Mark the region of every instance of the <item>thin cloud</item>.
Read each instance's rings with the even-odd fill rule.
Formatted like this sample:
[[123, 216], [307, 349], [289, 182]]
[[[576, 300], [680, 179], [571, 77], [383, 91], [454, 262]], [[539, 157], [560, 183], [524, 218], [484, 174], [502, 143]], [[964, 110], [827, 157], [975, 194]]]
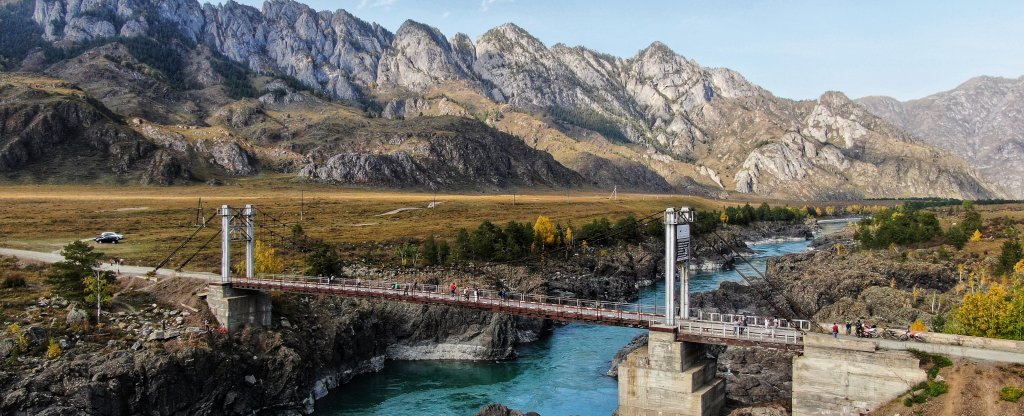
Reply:
[[513, 0], [482, 0], [481, 4], [480, 9], [481, 12], [485, 12], [489, 10], [491, 6], [497, 3], [510, 3], [515, 1]]
[[449, 11], [445, 11], [441, 16], [442, 19], [447, 19], [451, 14], [451, 12]]
[[373, 0], [372, 2], [369, 0], [362, 0], [357, 7], [357, 9], [372, 8], [378, 8], [382, 7], [388, 9], [389, 9], [394, 5], [397, 0]]

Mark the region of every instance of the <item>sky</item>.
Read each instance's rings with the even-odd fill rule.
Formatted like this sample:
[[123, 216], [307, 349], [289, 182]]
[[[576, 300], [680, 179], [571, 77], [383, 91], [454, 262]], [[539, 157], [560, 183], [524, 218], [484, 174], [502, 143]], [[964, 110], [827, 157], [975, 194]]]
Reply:
[[[890, 1], [872, 0], [850, 1], [795, 0], [679, 1], [648, 0], [628, 1], [596, 0], [418, 0], [299, 0], [318, 10], [344, 9], [366, 21], [377, 22], [394, 33], [407, 18], [435, 26], [449, 37], [460, 31], [475, 39], [491, 28], [507, 22], [516, 23], [549, 46], [559, 43], [588, 48], [626, 58], [656, 41], [662, 41], [676, 52], [705, 66], [731, 68], [780, 97], [811, 100], [830, 90], [839, 90], [854, 98], [870, 95], [889, 95], [904, 101], [951, 89], [978, 74], [1016, 78], [1024, 75], [1024, 1]], [[245, 4], [262, 7], [263, 0], [239, 0]]]

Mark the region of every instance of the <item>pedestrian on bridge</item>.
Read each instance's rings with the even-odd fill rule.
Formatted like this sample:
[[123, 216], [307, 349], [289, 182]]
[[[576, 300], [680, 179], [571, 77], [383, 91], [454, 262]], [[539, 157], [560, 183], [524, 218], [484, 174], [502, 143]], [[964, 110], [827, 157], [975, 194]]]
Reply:
[[845, 333], [847, 336], [851, 335], [852, 325], [851, 321], [847, 320], [845, 326]]
[[450, 284], [450, 293], [452, 297], [455, 297], [456, 296], [457, 284], [453, 282], [453, 283]]
[[839, 330], [839, 328], [837, 324], [835, 323], [833, 323], [832, 329], [832, 333], [834, 337], [834, 338], [838, 338]]

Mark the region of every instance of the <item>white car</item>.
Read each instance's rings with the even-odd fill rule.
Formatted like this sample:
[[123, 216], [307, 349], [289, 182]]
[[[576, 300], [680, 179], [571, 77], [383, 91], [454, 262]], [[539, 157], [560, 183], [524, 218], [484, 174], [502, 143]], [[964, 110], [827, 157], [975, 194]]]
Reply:
[[94, 241], [98, 243], [111, 243], [116, 244], [125, 237], [124, 236], [115, 232], [103, 232], [98, 236], [94, 238]]

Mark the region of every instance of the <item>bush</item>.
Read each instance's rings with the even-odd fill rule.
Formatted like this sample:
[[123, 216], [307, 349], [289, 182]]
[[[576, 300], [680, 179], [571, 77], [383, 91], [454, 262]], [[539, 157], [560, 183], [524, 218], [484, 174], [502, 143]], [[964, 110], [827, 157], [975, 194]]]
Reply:
[[1011, 386], [1006, 386], [1008, 387], [1003, 387], [1000, 391], [999, 396], [1001, 400], [1016, 403], [1020, 400], [1021, 397], [1024, 397], [1024, 389], [1019, 388]]
[[26, 280], [21, 276], [13, 275], [5, 278], [0, 286], [3, 288], [18, 288], [26, 286]]
[[55, 339], [51, 337], [49, 343], [46, 353], [47, 358], [52, 359], [58, 358], [62, 354], [62, 350], [60, 346]]

